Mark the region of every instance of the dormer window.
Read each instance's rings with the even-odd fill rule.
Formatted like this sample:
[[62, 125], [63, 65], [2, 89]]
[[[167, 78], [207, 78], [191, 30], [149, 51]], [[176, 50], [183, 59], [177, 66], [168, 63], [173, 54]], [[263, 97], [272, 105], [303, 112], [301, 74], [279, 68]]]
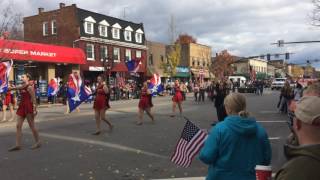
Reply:
[[136, 32], [135, 37], [136, 42], [138, 43], [142, 43], [142, 36], [144, 32], [140, 29], [139, 28]]
[[120, 39], [120, 30], [122, 27], [117, 23], [113, 25], [112, 28], [112, 35], [114, 39]]
[[108, 36], [107, 33], [107, 29], [109, 25], [110, 24], [106, 21], [104, 20], [100, 22], [99, 25], [99, 32], [100, 36], [107, 37]]
[[132, 33], [133, 29], [129, 26], [125, 28], [124, 37], [125, 37], [125, 41], [132, 41]]
[[94, 34], [94, 24], [97, 22], [90, 16], [84, 19], [84, 27], [85, 33], [90, 34]]

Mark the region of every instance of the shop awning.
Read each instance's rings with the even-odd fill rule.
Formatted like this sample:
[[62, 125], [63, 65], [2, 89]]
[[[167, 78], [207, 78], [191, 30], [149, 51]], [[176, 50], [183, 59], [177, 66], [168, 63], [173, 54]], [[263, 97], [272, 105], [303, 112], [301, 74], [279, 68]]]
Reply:
[[6, 40], [0, 40], [0, 59], [10, 59], [22, 61], [27, 61], [46, 62], [57, 63], [80, 64], [86, 64], [86, 59], [83, 50], [78, 48], [74, 48], [59, 46], [45, 44], [25, 42], [24, 41]]
[[190, 73], [184, 72], [178, 72], [173, 76], [175, 77], [188, 78], [190, 77]]
[[119, 62], [121, 63], [115, 63], [112, 69], [110, 70], [113, 72], [128, 72], [128, 69], [124, 62]]

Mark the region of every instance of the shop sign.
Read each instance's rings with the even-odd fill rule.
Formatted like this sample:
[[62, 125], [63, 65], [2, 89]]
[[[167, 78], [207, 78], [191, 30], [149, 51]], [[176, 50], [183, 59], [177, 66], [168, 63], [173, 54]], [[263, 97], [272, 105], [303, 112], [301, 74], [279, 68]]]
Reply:
[[105, 71], [105, 68], [103, 67], [89, 66], [89, 71]]
[[179, 66], [177, 67], [176, 68], [176, 72], [186, 73], [190, 73], [188, 72], [190, 71], [188, 67], [183, 67]]

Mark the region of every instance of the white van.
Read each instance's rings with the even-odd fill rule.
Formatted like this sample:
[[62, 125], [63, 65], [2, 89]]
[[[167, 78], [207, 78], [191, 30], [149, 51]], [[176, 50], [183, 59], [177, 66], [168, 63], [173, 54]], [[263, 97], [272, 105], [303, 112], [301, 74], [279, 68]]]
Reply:
[[241, 87], [245, 86], [246, 80], [247, 79], [243, 76], [229, 76], [228, 78], [230, 81], [231, 79], [233, 83], [239, 82], [239, 86]]

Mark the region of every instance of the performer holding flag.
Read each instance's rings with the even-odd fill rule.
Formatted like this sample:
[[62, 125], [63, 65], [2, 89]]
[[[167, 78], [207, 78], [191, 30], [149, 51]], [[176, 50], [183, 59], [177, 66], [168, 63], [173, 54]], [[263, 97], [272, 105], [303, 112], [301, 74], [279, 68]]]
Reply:
[[98, 76], [97, 79], [98, 84], [97, 85], [96, 91], [96, 95], [93, 108], [94, 108], [95, 113], [96, 125], [96, 132], [92, 134], [94, 135], [98, 135], [101, 133], [101, 129], [100, 124], [101, 124], [101, 120], [107, 123], [111, 131], [113, 128], [113, 126], [109, 120], [107, 120], [105, 116], [106, 110], [110, 108], [109, 103], [109, 95], [108, 97], [109, 90], [102, 76]]
[[16, 145], [8, 150], [11, 151], [16, 151], [21, 149], [21, 145], [22, 127], [24, 120], [27, 119], [28, 123], [33, 135], [35, 140], [35, 144], [30, 148], [32, 149], [36, 149], [40, 147], [41, 146], [37, 129], [35, 127], [34, 119], [37, 114], [36, 103], [35, 90], [32, 83], [31, 82], [31, 78], [30, 74], [25, 74], [21, 76], [21, 80], [23, 81], [23, 85], [15, 88], [9, 88], [9, 90], [19, 90], [21, 95], [21, 99], [16, 115], [17, 113], [17, 124], [16, 129], [17, 127], [16, 136]]
[[171, 117], [175, 117], [176, 107], [177, 104], [179, 109], [180, 115], [181, 117], [182, 113], [182, 104], [183, 98], [181, 90], [181, 88], [179, 80], [175, 80], [175, 82], [174, 93], [175, 93], [172, 99], [173, 103], [173, 108], [172, 106], [173, 115], [172, 113]]
[[[14, 119], [14, 112], [15, 98], [11, 90], [7, 90], [6, 94], [5, 92], [4, 94], [4, 98], [2, 102], [3, 104], [3, 120], [1, 121], [5, 122], [6, 120], [6, 114], [7, 108], [8, 106], [10, 110], [11, 118], [10, 117], [9, 121], [13, 121]], [[11, 81], [10, 80], [8, 87], [8, 89], [10, 89], [14, 88], [13, 82]]]
[[12, 61], [5, 61], [0, 63], [0, 93], [3, 93], [4, 97], [3, 102], [3, 121], [6, 121], [6, 110], [8, 106], [10, 107], [11, 117], [10, 121], [11, 120], [13, 120], [14, 116], [14, 109], [13, 111], [14, 103], [14, 98], [12, 92], [7, 88], [13, 88], [13, 83], [11, 82], [8, 84], [9, 75], [12, 67]]
[[145, 110], [147, 114], [151, 119], [154, 124], [154, 117], [151, 113], [151, 108], [153, 107], [152, 100], [152, 94], [150, 90], [149, 88], [148, 90], [148, 83], [146, 80], [143, 84], [143, 86], [141, 92], [140, 99], [138, 107], [139, 107], [139, 122], [138, 120], [137, 125], [142, 125], [143, 123], [143, 115]]

